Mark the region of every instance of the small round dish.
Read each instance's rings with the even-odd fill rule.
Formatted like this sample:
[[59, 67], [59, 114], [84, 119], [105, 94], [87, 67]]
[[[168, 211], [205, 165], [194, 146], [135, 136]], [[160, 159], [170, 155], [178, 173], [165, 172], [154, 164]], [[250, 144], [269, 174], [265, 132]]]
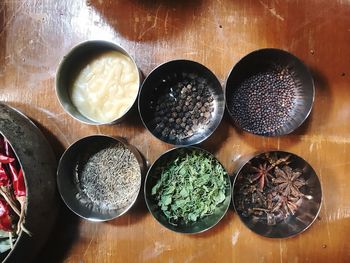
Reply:
[[155, 137], [167, 143], [180, 146], [186, 146], [200, 143], [210, 136], [218, 126], [223, 116], [225, 107], [223, 90], [219, 81], [213, 73], [206, 67], [196, 62], [188, 60], [174, 60], [165, 63], [154, 69], [145, 80], [141, 87], [138, 101], [138, 105], [141, 118], [144, 125]]
[[57, 176], [58, 189], [63, 200], [70, 209], [79, 216], [90, 221], [107, 221], [119, 217], [128, 211], [136, 201], [141, 187], [141, 176], [144, 169], [144, 163], [142, 157], [136, 148], [126, 142], [121, 138], [115, 138], [103, 135], [93, 135], [81, 139], [71, 145], [63, 154], [58, 165]]
[[[126, 50], [114, 43], [102, 40], [92, 40], [83, 42], [73, 47], [70, 51], [62, 60], [58, 68], [56, 76], [56, 94], [59, 101], [64, 110], [72, 117], [81, 122], [86, 124], [95, 125], [113, 124], [121, 122], [136, 102], [139, 89], [142, 79], [142, 75], [133, 59]], [[85, 71], [87, 66], [91, 68], [91, 63], [95, 61], [95, 59], [108, 52], [115, 52], [115, 51], [127, 57], [127, 59], [131, 61], [132, 66], [130, 68], [135, 72], [137, 72], [138, 82], [133, 101], [127, 103], [127, 107], [121, 116], [107, 121], [98, 121], [87, 117], [87, 115], [82, 113], [73, 101], [71, 91], [74, 82], [80, 74]], [[118, 72], [114, 72], [113, 75], [105, 76], [106, 81], [117, 75], [121, 78], [124, 71]], [[117, 87], [109, 87], [113, 89], [116, 95], [123, 92]], [[102, 95], [95, 91], [93, 91], [95, 95], [94, 100], [102, 96]], [[97, 110], [96, 105], [89, 108], [96, 108], [95, 111], [103, 111], [106, 107]], [[98, 71], [92, 74], [99, 74], [106, 69], [98, 69]], [[109, 105], [108, 109], [111, 109], [115, 100]], [[103, 95], [104, 99], [112, 97], [111, 96]], [[125, 68], [124, 63], [119, 64]], [[74, 99], [78, 101], [80, 100], [82, 95], [80, 95], [80, 99]], [[124, 98], [126, 93], [124, 95], [119, 95]], [[112, 101], [107, 102], [111, 103]]]
[[303, 62], [293, 55], [283, 50], [269, 48], [255, 51], [242, 58], [233, 68], [228, 76], [225, 87], [226, 106], [228, 111], [236, 126], [237, 126], [248, 132], [258, 135], [267, 136], [279, 136], [291, 133], [301, 125], [306, 119], [310, 113], [313, 105], [315, 91], [313, 79], [310, 72]]
[[[202, 149], [193, 146], [191, 147], [181, 147], [169, 150], [160, 156], [153, 164], [148, 171], [145, 181], [144, 190], [145, 200], [149, 211], [158, 222], [165, 227], [173, 231], [180, 233], [193, 234], [203, 232], [215, 226], [225, 215], [229, 207], [231, 199], [231, 186], [230, 179], [226, 171], [220, 162], [210, 153]], [[200, 191], [204, 189], [209, 192], [203, 193], [204, 199], [213, 194], [214, 185], [205, 183], [201, 190], [199, 187], [191, 190], [191, 194], [187, 196], [186, 189], [178, 183], [174, 189], [164, 188], [163, 186], [157, 187], [163, 175], [164, 170], [178, 161], [183, 164], [182, 160], [194, 155], [199, 156], [204, 156], [206, 160], [210, 160], [211, 165], [216, 167], [216, 169], [221, 169], [225, 174], [222, 182], [224, 187], [221, 191], [222, 195], [219, 202], [211, 213], [203, 217], [199, 217], [194, 221], [185, 222], [184, 220], [180, 220], [173, 222], [169, 219], [167, 217], [159, 205], [160, 200], [164, 201], [165, 196], [162, 195], [173, 194], [171, 202], [166, 204], [173, 209], [186, 209], [180, 205], [186, 198], [194, 198], [196, 191]], [[180, 170], [176, 177], [187, 182], [192, 181], [185, 179], [188, 174], [182, 174]], [[191, 166], [191, 173], [198, 175], [195, 173], [201, 169], [199, 167]], [[161, 192], [155, 193], [155, 189], [162, 191], [161, 197], [157, 196]], [[214, 176], [214, 173], [208, 173], [208, 176]], [[202, 200], [200, 206], [207, 202]], [[193, 203], [193, 207], [197, 205], [197, 203]], [[174, 208], [173, 205], [178, 206], [178, 208]], [[191, 199], [190, 205], [193, 200]]]
[[273, 238], [284, 238], [296, 235], [306, 230], [316, 219], [321, 209], [322, 191], [320, 182], [313, 168], [304, 160], [300, 157], [291, 153], [280, 151], [271, 151], [256, 155], [243, 165], [239, 170], [233, 184], [233, 201], [234, 207], [242, 222], [250, 229], [254, 232], [263, 236]]

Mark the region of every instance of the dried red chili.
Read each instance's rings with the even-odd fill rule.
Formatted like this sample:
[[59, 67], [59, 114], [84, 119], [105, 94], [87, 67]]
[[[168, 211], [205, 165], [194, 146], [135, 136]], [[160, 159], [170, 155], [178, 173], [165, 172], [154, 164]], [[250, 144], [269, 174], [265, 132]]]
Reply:
[[10, 181], [8, 176], [3, 166], [2, 167], [2, 163], [0, 163], [0, 186], [5, 186], [9, 185]]
[[4, 199], [0, 199], [0, 228], [1, 230], [10, 232], [13, 231], [12, 218], [11, 220], [10, 212], [10, 208], [8, 204]]
[[[12, 177], [14, 192], [16, 196], [26, 196], [26, 191], [24, 179], [23, 172], [21, 168], [18, 174], [17, 173], [17, 178]], [[12, 174], [15, 175], [15, 173]]]
[[[15, 230], [18, 235], [22, 230], [30, 235], [30, 233], [23, 225], [25, 218], [25, 214], [26, 190], [23, 172], [18, 163], [9, 142], [4, 138], [0, 136], [0, 229], [10, 232], [10, 236]], [[14, 224], [17, 222], [13, 222], [11, 216], [18, 214], [17, 228]]]
[[[18, 172], [15, 166], [15, 162], [11, 162], [9, 163], [8, 164], [9, 170], [11, 174], [11, 178], [15, 195], [18, 196], [24, 196], [26, 195], [26, 191], [23, 173], [22, 169], [18, 170], [20, 171]], [[4, 147], [5, 153], [8, 157], [13, 158], [14, 156], [12, 152], [11, 147], [8, 141], [6, 140], [4, 140]]]
[[2, 163], [6, 164], [11, 163], [15, 161], [15, 159], [4, 155], [2, 154], [0, 154], [0, 163]]
[[5, 200], [10, 205], [14, 212], [20, 215], [20, 212], [18, 208], [15, 200], [13, 196], [11, 186], [11, 182], [9, 177], [4, 168], [2, 163], [0, 163], [0, 194]]
[[[15, 161], [15, 159], [11, 157], [4, 155], [1, 152], [0, 157], [0, 194], [4, 200], [5, 200], [15, 213], [19, 216], [21, 215], [21, 211], [19, 209], [13, 194], [12, 191], [13, 186], [11, 183], [11, 179], [9, 175], [8, 175], [4, 166], [4, 165], [8, 165], [11, 164], [15, 170], [13, 162]], [[5, 152], [11, 153], [10, 152], [9, 146], [6, 141], [2, 140], [1, 143], [4, 147]], [[6, 160], [5, 162], [1, 162], [1, 160]], [[19, 175], [16, 175], [16, 181], [18, 176]], [[7, 162], [11, 160], [14, 160], [10, 162]]]
[[[16, 164], [15, 162], [11, 162], [7, 164], [11, 175], [12, 186], [17, 200], [20, 204], [20, 211], [17, 230], [17, 234], [19, 234], [20, 230], [23, 230], [30, 235], [29, 231], [25, 229], [23, 225], [24, 219], [24, 214], [26, 198], [25, 199], [26, 194], [26, 190], [23, 173], [23, 169], [22, 171], [21, 167], [18, 173], [17, 170], [15, 166]], [[5, 154], [9, 157], [14, 157], [11, 147], [8, 141], [4, 140], [3, 144], [4, 146]]]

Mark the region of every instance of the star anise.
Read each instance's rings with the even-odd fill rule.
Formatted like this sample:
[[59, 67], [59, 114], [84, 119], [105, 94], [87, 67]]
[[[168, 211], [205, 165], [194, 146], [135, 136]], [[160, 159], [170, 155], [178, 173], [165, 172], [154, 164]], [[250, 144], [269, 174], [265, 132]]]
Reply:
[[300, 188], [304, 185], [305, 185], [305, 180], [299, 177], [303, 174], [299, 171], [293, 171], [293, 170], [290, 166], [286, 165], [281, 169], [278, 167], [275, 168], [275, 173], [276, 177], [273, 181], [276, 185], [277, 183], [276, 189], [285, 196], [300, 197], [304, 195], [300, 192]]
[[274, 167], [267, 165], [269, 164], [265, 163], [263, 164], [259, 164], [259, 166], [257, 167], [252, 166], [252, 169], [255, 173], [251, 175], [249, 179], [248, 180], [252, 183], [258, 180], [259, 188], [262, 191], [265, 185], [265, 183], [268, 183], [268, 179], [274, 177], [270, 174], [270, 170]]
[[272, 212], [282, 212], [285, 218], [289, 216], [291, 213], [293, 216], [300, 205], [300, 202], [303, 200], [300, 198], [288, 198], [287, 196], [281, 195], [277, 195], [276, 197], [278, 201], [277, 201], [275, 206], [272, 210]]

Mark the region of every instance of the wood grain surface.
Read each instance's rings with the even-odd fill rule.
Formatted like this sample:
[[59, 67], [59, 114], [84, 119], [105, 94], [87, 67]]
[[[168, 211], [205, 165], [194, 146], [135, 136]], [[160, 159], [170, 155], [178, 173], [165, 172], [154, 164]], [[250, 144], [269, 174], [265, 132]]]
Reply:
[[135, 109], [122, 124], [110, 126], [90, 126], [79, 123], [64, 112], [56, 99], [54, 79], [58, 64], [62, 58], [73, 46], [82, 41], [92, 39], [107, 39], [121, 45], [134, 57], [140, 69], [146, 75], [156, 66], [168, 60], [179, 58], [191, 59], [202, 63], [212, 70], [223, 84], [233, 65], [246, 54], [254, 50], [266, 47], [276, 47], [292, 52], [305, 62], [312, 71], [316, 85], [316, 96], [313, 110], [307, 121], [294, 134], [276, 138], [266, 138], [251, 135], [234, 128], [226, 116], [215, 133], [200, 146], [214, 153], [231, 174], [238, 165], [240, 158], [260, 150], [277, 149], [289, 151], [302, 156], [314, 167], [324, 188], [321, 214], [309, 230], [295, 237], [287, 239], [268, 239], [255, 234], [245, 227], [232, 208], [215, 228], [199, 235], [183, 235], [174, 233], [160, 226], [148, 212], [141, 195], [135, 206], [126, 215], [107, 223], [93, 223], [81, 220], [63, 207], [56, 227], [43, 251], [35, 262], [253, 262], [350, 262], [350, 190], [350, 113], [350, 0], [191, 0], [59, 0], [0, 0], [0, 100], [18, 108], [31, 118], [43, 131], [54, 148], [58, 158], [66, 147], [81, 137], [93, 134], [105, 134], [122, 136], [139, 149], [149, 163], [153, 162], [158, 156], [171, 147], [154, 138], [143, 126]]

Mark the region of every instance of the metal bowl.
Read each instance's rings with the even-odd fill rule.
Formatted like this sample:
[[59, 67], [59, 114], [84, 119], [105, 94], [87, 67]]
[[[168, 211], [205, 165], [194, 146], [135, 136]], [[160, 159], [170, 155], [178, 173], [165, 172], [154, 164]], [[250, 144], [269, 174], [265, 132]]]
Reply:
[[79, 112], [71, 100], [69, 93], [69, 89], [71, 88], [72, 82], [81, 69], [94, 57], [97, 55], [107, 51], [117, 51], [125, 55], [131, 59], [134, 65], [135, 69], [137, 69], [139, 74], [139, 86], [142, 81], [142, 75], [132, 57], [121, 47], [114, 43], [102, 40], [92, 40], [90, 41], [82, 42], [71, 49], [69, 53], [63, 58], [58, 68], [56, 76], [56, 94], [59, 101], [64, 110], [71, 116], [82, 123], [93, 125], [115, 124], [121, 122], [137, 100], [137, 96], [126, 112], [119, 118], [107, 123], [101, 122], [97, 122], [87, 118]]
[[[271, 151], [258, 154], [253, 157], [240, 168], [233, 183], [233, 201], [234, 207], [242, 222], [250, 229], [254, 232], [263, 236], [273, 238], [281, 238], [290, 237], [305, 231], [316, 219], [321, 209], [322, 191], [320, 182], [313, 168], [302, 158], [292, 153], [280, 151]], [[256, 216], [250, 212], [253, 208], [249, 206], [243, 208], [242, 203], [242, 198], [246, 198], [250, 199], [251, 196], [247, 194], [246, 186], [252, 187], [256, 189], [260, 186], [258, 181], [251, 182], [250, 179], [256, 171], [252, 170], [251, 166], [258, 167], [260, 164], [265, 165], [267, 154], [273, 161], [290, 156], [286, 162], [281, 162], [277, 166], [282, 167], [287, 164], [293, 169], [300, 169], [301, 174], [300, 178], [305, 181], [305, 185], [301, 186], [300, 191], [303, 195], [298, 203], [296, 211], [294, 211], [294, 215], [290, 213], [287, 217], [280, 221], [275, 224], [268, 223], [267, 218], [273, 219], [271, 216], [271, 210], [262, 212], [262, 216]], [[267, 210], [266, 205], [262, 205], [258, 209], [262, 208]], [[268, 176], [269, 183], [275, 180]], [[262, 196], [266, 197], [269, 192], [265, 192]], [[257, 201], [256, 197], [261, 199], [260, 195], [254, 195]], [[278, 216], [278, 211], [274, 211], [277, 215]], [[278, 202], [274, 203], [277, 207]], [[277, 168], [273, 168], [270, 172]], [[265, 180], [265, 185], [268, 183]]]
[[[305, 64], [295, 56], [283, 50], [269, 48], [255, 51], [242, 58], [232, 69], [228, 76], [225, 87], [226, 107], [236, 126], [237, 126], [248, 132], [259, 135], [268, 136], [278, 136], [288, 134], [292, 132], [300, 126], [306, 119], [310, 113], [312, 108], [315, 94], [314, 84], [312, 76]], [[281, 124], [270, 127], [264, 127], [263, 130], [257, 130], [254, 126], [256, 122], [252, 117], [257, 118], [262, 121], [262, 112], [259, 112], [259, 109], [253, 109], [245, 112], [246, 123], [243, 125], [239, 120], [238, 108], [243, 107], [234, 102], [235, 96], [244, 81], [251, 77], [261, 73], [267, 72], [276, 67], [287, 69], [291, 78], [295, 84], [293, 86], [289, 85], [289, 92], [293, 93], [295, 102], [289, 107], [288, 115], [285, 120]], [[252, 97], [258, 100], [264, 100], [259, 92], [255, 92], [245, 96], [240, 94], [239, 102], [243, 105], [252, 101]], [[263, 109], [263, 114], [280, 114], [276, 111], [268, 112], [271, 108]], [[282, 92], [275, 87], [276, 93], [276, 99]], [[272, 85], [277, 82], [270, 80], [268, 85]]]
[[[63, 154], [58, 165], [57, 178], [58, 189], [63, 200], [70, 210], [82, 218], [92, 221], [107, 221], [119, 217], [128, 211], [136, 201], [141, 187], [141, 176], [144, 169], [144, 163], [141, 155], [135, 147], [127, 143], [124, 139], [102, 135], [93, 135], [81, 139], [72, 144]], [[80, 192], [77, 180], [76, 179], [76, 169], [77, 165], [83, 158], [87, 158], [93, 154], [114, 144], [121, 143], [126, 148], [132, 152], [139, 164], [139, 169], [138, 180], [139, 186], [135, 194], [129, 202], [127, 206], [119, 209], [95, 209], [87, 204], [89, 203], [77, 198], [77, 194]]]
[[222, 165], [212, 154], [200, 148], [191, 146], [193, 147], [181, 147], [169, 150], [160, 156], [153, 164], [149, 169], [145, 179], [144, 192], [145, 199], [148, 209], [153, 216], [160, 224], [169, 229], [176, 232], [189, 234], [193, 234], [203, 232], [213, 227], [223, 218], [227, 211], [229, 207], [231, 200], [231, 186], [230, 179], [228, 175], [226, 177], [227, 189], [226, 187], [225, 200], [221, 204], [216, 207], [214, 214], [210, 215], [199, 220], [193, 223], [180, 223], [177, 225], [170, 224], [164, 214], [159, 208], [156, 201], [151, 195], [152, 187], [156, 184], [158, 180], [160, 175], [160, 171], [170, 162], [174, 160], [178, 157], [194, 151], [203, 153], [214, 158], [216, 160]]
[[32, 260], [42, 247], [48, 238], [56, 219], [58, 213], [59, 205], [55, 180], [56, 162], [54, 154], [48, 142], [44, 136], [34, 123], [23, 114], [17, 110], [4, 104], [0, 104], [0, 132], [10, 143], [13, 150], [24, 172], [24, 176], [27, 193], [25, 212], [25, 226], [31, 234], [31, 236], [21, 231], [14, 245], [14, 248], [8, 253], [4, 253], [0, 255], [1, 262], [28, 262]]
[[[200, 143], [209, 137], [215, 130], [218, 126], [223, 116], [225, 107], [223, 91], [220, 82], [210, 70], [204, 66], [196, 62], [188, 60], [173, 60], [163, 64], [154, 69], [148, 76], [143, 83], [141, 87], [138, 101], [138, 105], [141, 118], [144, 125], [155, 137], [167, 143], [180, 146], [186, 146]], [[183, 74], [194, 74], [204, 79], [208, 82], [208, 86], [209, 92], [213, 95], [214, 101], [213, 105], [214, 109], [209, 122], [203, 128], [196, 130], [192, 136], [184, 138], [164, 136], [159, 132], [157, 132], [155, 121], [155, 105], [159, 96], [164, 95], [165, 90], [171, 85], [176, 84], [184, 78]]]

